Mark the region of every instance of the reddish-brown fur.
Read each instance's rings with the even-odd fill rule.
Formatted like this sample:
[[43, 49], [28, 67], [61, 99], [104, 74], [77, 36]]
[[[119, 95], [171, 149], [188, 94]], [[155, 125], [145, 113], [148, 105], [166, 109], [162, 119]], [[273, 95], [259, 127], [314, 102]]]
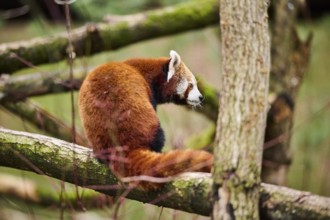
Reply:
[[168, 65], [170, 59], [166, 58], [158, 59], [133, 59], [122, 62], [114, 62], [101, 65], [89, 74], [81, 87], [79, 97], [79, 107], [82, 120], [86, 135], [91, 144], [96, 155], [100, 158], [105, 154], [110, 166], [120, 177], [147, 175], [157, 177], [166, 177], [175, 175], [185, 171], [195, 171], [210, 172], [211, 166], [213, 162], [213, 155], [203, 151], [181, 150], [172, 151], [165, 153], [152, 152], [151, 145], [157, 135], [157, 131], [160, 127], [158, 118], [154, 107], [151, 100], [155, 99], [151, 85], [156, 87], [159, 94], [157, 102], [162, 103], [171, 101], [178, 80], [175, 75], [167, 84], [163, 69], [164, 65]]

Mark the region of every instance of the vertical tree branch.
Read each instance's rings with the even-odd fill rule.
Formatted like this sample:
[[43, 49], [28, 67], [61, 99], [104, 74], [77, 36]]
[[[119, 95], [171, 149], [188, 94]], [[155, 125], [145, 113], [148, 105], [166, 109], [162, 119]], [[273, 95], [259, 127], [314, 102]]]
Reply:
[[267, 119], [267, 125], [265, 137], [265, 146], [262, 173], [262, 180], [266, 182], [281, 185], [286, 185], [288, 169], [291, 162], [290, 144], [295, 100], [308, 64], [309, 59], [310, 45], [312, 37], [310, 34], [306, 42], [300, 40], [296, 31], [295, 26], [299, 4], [299, 0], [293, 0], [288, 2], [287, 0], [275, 0], [272, 8], [274, 12], [272, 38], [272, 58], [271, 81], [270, 87], [277, 97], [271, 106]]
[[261, 0], [254, 1], [226, 0], [220, 0], [220, 7], [221, 20], [220, 21], [222, 50], [222, 74], [220, 90], [221, 95], [216, 137], [214, 175], [214, 192], [213, 219], [259, 219], [258, 205], [262, 152], [266, 114], [270, 61], [270, 45], [268, 31], [267, 1]]

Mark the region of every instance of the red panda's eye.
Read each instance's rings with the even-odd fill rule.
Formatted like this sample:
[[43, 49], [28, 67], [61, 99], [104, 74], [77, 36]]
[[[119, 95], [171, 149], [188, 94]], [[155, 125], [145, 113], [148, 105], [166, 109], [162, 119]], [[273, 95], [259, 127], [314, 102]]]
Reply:
[[193, 84], [191, 83], [189, 83], [189, 88], [190, 90], [193, 89]]

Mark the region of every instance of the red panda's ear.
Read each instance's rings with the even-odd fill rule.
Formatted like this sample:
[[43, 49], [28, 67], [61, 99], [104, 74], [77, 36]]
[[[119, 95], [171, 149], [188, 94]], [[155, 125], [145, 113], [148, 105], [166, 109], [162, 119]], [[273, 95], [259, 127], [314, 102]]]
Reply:
[[176, 51], [172, 50], [170, 52], [170, 58], [169, 69], [168, 73], [167, 80], [168, 81], [172, 78], [175, 72], [175, 69], [180, 65], [181, 61], [180, 55], [176, 52]]

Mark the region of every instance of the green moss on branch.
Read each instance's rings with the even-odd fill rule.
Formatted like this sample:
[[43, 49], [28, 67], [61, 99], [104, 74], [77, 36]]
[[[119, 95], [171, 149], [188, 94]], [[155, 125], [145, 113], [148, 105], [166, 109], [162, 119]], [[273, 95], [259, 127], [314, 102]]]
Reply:
[[[197, 1], [191, 1], [179, 4], [175, 6], [151, 11], [145, 13], [130, 16], [113, 23], [106, 23], [90, 24], [72, 31], [72, 41], [77, 57], [95, 54], [104, 51], [116, 49], [136, 42], [153, 38], [205, 27], [211, 24], [215, 24], [219, 21], [218, 8], [218, 1], [214, 0], [201, 0]], [[52, 63], [67, 59], [67, 52], [68, 42], [66, 33], [64, 33], [53, 37], [33, 39], [33, 40], [0, 45], [0, 68], [3, 73], [11, 73], [27, 66], [16, 57], [23, 59], [34, 65], [46, 63]]]
[[[5, 166], [34, 172], [42, 175], [46, 175], [85, 187], [94, 189], [99, 192], [109, 195], [116, 196], [124, 191], [118, 190], [119, 182], [112, 173], [104, 166], [98, 163], [93, 157], [91, 150], [80, 146], [71, 144], [57, 139], [30, 133], [14, 131], [0, 128], [0, 166]], [[146, 193], [135, 189], [128, 191], [127, 198], [162, 206], [204, 215], [209, 215], [211, 211], [211, 204], [209, 200], [209, 196], [212, 180], [209, 174], [197, 173], [187, 173], [178, 177], [172, 182], [166, 184], [159, 190]], [[260, 210], [262, 219], [330, 219], [330, 199], [315, 195], [305, 192], [294, 190], [284, 187], [273, 186], [268, 184], [262, 184], [260, 190], [261, 197], [260, 202]]]
[[[204, 215], [208, 215], [210, 211], [210, 203], [208, 202], [208, 193], [210, 190], [210, 178], [204, 179], [205, 175], [196, 173], [192, 176], [179, 178], [179, 179], [165, 185], [161, 190], [145, 192], [135, 189], [125, 190], [118, 181], [116, 177], [104, 166], [97, 162], [94, 158], [91, 150], [77, 145], [73, 146], [72, 144], [56, 139], [40, 135], [8, 130], [2, 128], [0, 131], [0, 158], [2, 158], [0, 165], [34, 172], [43, 175], [47, 175], [71, 183], [84, 187], [91, 188], [108, 195], [115, 196], [128, 193], [127, 198], [162, 206], [200, 214]], [[195, 193], [191, 193], [192, 188], [187, 188], [187, 184], [192, 187]], [[205, 205], [200, 206], [201, 202], [196, 201], [204, 201]]]

